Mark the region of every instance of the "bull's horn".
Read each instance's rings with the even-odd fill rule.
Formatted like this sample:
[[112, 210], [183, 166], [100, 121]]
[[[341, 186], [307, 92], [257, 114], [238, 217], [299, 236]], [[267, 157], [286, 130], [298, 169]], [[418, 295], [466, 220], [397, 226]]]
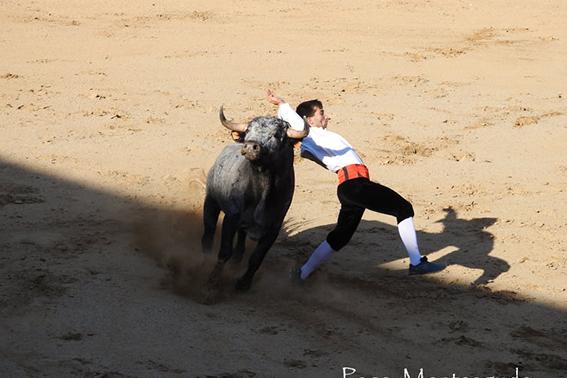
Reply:
[[219, 112], [220, 122], [221, 120], [222, 125], [229, 129], [230, 130], [243, 133], [247, 130], [248, 124], [244, 123], [238, 123], [230, 121], [227, 120], [224, 114], [223, 110], [223, 106], [221, 105]]
[[304, 130], [300, 131], [290, 128], [287, 129], [287, 135], [289, 138], [296, 139], [301, 139], [307, 136], [309, 132], [310, 127], [305, 118], [303, 118], [304, 122]]

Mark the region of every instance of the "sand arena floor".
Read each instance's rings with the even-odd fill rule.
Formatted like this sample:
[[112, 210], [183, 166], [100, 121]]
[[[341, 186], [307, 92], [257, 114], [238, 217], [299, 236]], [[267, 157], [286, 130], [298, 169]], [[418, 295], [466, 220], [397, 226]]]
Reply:
[[[0, 376], [14, 377], [343, 377], [343, 367], [350, 377], [403, 377], [405, 368], [414, 378], [422, 368], [425, 376], [514, 376], [563, 378], [567, 370], [567, 53], [567, 5], [560, 1], [296, 1], [140, 1], [5, 1], [0, 2]], [[234, 293], [231, 285], [242, 267], [228, 269], [221, 298], [213, 305], [202, 304], [203, 283], [212, 261], [201, 256], [199, 247], [203, 177], [217, 155], [231, 140], [218, 121], [218, 107], [224, 103], [226, 114], [236, 119], [275, 114], [276, 109], [264, 100], [265, 88], [272, 88], [293, 105], [305, 99], [320, 98], [332, 119], [329, 128], [344, 135], [362, 156], [374, 180], [396, 189], [413, 203], [422, 252], [449, 265], [445, 271], [431, 277], [407, 277], [407, 258], [391, 217], [367, 212], [354, 239], [301, 289], [288, 283], [287, 272], [294, 262], [305, 258], [334, 225], [338, 211], [335, 176], [311, 162], [297, 159], [295, 196], [282, 233], [266, 259], [249, 294]]]

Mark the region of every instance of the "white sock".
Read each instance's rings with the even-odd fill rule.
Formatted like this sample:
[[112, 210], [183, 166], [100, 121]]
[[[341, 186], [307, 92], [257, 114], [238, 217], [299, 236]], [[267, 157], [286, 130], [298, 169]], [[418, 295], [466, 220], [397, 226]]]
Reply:
[[403, 243], [407, 251], [408, 255], [410, 259], [410, 264], [415, 265], [419, 264], [422, 257], [419, 250], [416, 233], [412, 217], [408, 217], [398, 224], [398, 230]]
[[301, 279], [304, 280], [315, 270], [324, 262], [330, 257], [333, 252], [335, 252], [327, 242], [326, 239], [317, 247], [311, 255], [308, 260], [301, 268]]

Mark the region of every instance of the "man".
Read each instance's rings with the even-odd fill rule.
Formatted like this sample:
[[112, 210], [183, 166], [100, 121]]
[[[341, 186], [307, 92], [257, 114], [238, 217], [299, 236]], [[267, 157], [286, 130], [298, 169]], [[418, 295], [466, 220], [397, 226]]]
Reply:
[[413, 221], [414, 212], [411, 204], [396, 192], [389, 188], [369, 180], [368, 170], [360, 157], [353, 148], [342, 136], [326, 129], [330, 118], [325, 115], [322, 103], [318, 100], [307, 101], [300, 104], [295, 111], [282, 99], [268, 89], [267, 100], [278, 107], [278, 116], [289, 123], [295, 130], [303, 130], [304, 124], [302, 116], [310, 126], [309, 135], [303, 139], [301, 147], [301, 156], [309, 159], [337, 174], [339, 183], [337, 193], [341, 206], [336, 226], [313, 252], [305, 263], [292, 273], [294, 279], [303, 281], [335, 252], [344, 247], [350, 240], [359, 224], [365, 209], [367, 209], [396, 217], [400, 236], [410, 258], [409, 275], [439, 272], [445, 266], [430, 262], [420, 253]]

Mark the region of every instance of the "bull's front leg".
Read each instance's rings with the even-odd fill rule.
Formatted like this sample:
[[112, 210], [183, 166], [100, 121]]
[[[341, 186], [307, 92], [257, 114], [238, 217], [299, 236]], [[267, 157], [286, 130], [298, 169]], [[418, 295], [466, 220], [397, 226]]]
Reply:
[[259, 241], [256, 247], [250, 257], [247, 271], [244, 274], [240, 279], [238, 279], [235, 286], [237, 290], [245, 291], [249, 289], [252, 283], [254, 275], [262, 263], [268, 251], [274, 243], [279, 233], [279, 229], [271, 231], [262, 237]]

